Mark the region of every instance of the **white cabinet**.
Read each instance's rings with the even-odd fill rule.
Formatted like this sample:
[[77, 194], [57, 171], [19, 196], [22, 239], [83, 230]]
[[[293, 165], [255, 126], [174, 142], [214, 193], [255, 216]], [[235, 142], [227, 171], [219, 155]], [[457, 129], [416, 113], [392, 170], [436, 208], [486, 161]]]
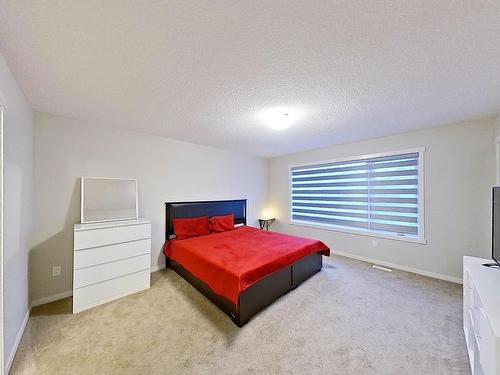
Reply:
[[482, 264], [491, 262], [491, 260], [465, 256], [463, 260], [463, 321], [464, 331], [473, 375], [500, 375], [500, 269], [486, 267]]
[[73, 282], [73, 314], [150, 287], [151, 239], [151, 222], [145, 218], [136, 220], [86, 224], [76, 224], [74, 228], [74, 259]]

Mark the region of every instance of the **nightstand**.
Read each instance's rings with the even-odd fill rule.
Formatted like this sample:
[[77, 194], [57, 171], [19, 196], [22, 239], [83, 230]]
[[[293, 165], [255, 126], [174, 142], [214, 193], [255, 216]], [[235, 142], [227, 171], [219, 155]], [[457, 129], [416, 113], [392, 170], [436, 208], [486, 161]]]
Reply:
[[269, 230], [269, 228], [276, 219], [274, 218], [270, 218], [268, 219], [259, 219], [259, 223], [260, 229], [264, 229]]

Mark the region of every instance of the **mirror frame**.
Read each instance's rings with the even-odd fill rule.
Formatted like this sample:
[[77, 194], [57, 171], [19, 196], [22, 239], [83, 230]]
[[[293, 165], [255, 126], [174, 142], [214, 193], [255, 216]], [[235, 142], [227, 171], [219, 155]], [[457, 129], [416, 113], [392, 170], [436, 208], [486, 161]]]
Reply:
[[[81, 223], [84, 224], [96, 223], [117, 221], [132, 220], [138, 220], [139, 216], [138, 203], [138, 196], [137, 179], [129, 178], [104, 177], [81, 177], [81, 218]], [[114, 219], [90, 220], [85, 221], [84, 216], [84, 198], [85, 180], [112, 180], [133, 181], [135, 184], [135, 217], [118, 218]]]

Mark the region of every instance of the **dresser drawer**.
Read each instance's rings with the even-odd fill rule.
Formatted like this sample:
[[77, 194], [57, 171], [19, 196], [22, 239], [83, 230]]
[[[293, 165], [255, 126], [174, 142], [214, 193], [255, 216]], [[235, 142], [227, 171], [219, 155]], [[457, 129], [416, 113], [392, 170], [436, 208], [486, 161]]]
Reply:
[[130, 225], [102, 228], [90, 230], [85, 230], [75, 231], [74, 238], [74, 249], [79, 250], [89, 248], [98, 247], [111, 244], [120, 243], [142, 239], [151, 238], [151, 223], [146, 224]]
[[487, 317], [483, 309], [481, 308], [477, 308], [477, 319], [476, 324], [474, 324], [475, 333], [479, 349], [481, 366], [486, 374], [494, 374], [496, 365], [496, 355], [495, 351], [496, 347], [495, 337]]
[[150, 254], [151, 248], [151, 239], [142, 239], [144, 240], [139, 240], [92, 248], [82, 249], [75, 251], [74, 258], [74, 270], [79, 269], [119, 260], [145, 254]]
[[150, 287], [150, 272], [148, 268], [147, 270], [134, 273], [118, 278], [113, 279], [74, 290], [73, 295], [73, 314], [90, 308], [139, 291]]
[[74, 287], [75, 289], [102, 282], [108, 280], [120, 277], [125, 275], [144, 270], [150, 270], [150, 254], [147, 254], [134, 257], [94, 266], [75, 270], [74, 273]]

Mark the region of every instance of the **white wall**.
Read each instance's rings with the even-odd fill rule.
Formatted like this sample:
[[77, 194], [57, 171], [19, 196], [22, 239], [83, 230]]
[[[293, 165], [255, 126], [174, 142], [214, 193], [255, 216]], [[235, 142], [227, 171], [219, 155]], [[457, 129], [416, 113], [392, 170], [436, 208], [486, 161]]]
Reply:
[[29, 238], [32, 228], [33, 172], [33, 129], [32, 125], [33, 113], [8, 68], [2, 56], [0, 54], [0, 89], [2, 96], [7, 103], [7, 109], [4, 115], [4, 258], [4, 316], [5, 322], [4, 343], [5, 365], [8, 366], [14, 355], [17, 342], [29, 309], [28, 282], [28, 260]]
[[[491, 119], [424, 130], [356, 143], [334, 146], [271, 159], [269, 173], [269, 203], [278, 219], [277, 223], [273, 225], [273, 230], [321, 239], [330, 246], [333, 252], [338, 251], [424, 271], [453, 278], [461, 278], [463, 255], [475, 255], [488, 258], [491, 253], [491, 188], [495, 183], [495, 149], [494, 144], [495, 120]], [[425, 220], [427, 245], [378, 238], [378, 247], [372, 247], [371, 237], [319, 229], [313, 229], [288, 224], [289, 212], [289, 183], [288, 168], [290, 164], [408, 149], [425, 146]]]
[[[138, 177], [140, 215], [152, 220], [152, 266], [164, 264], [164, 259], [161, 250], [164, 239], [164, 201], [206, 200], [248, 198], [248, 223], [256, 225], [257, 217], [265, 205], [267, 196], [267, 163], [265, 159], [235, 153], [211, 147], [197, 145], [139, 133], [109, 128], [94, 127], [87, 123], [43, 113], [35, 113], [35, 219], [34, 244], [30, 256], [32, 299], [35, 303], [41, 299], [71, 290], [72, 284], [73, 226], [79, 221], [80, 205], [79, 176]], [[52, 265], [62, 265], [61, 277], [51, 277]]]

